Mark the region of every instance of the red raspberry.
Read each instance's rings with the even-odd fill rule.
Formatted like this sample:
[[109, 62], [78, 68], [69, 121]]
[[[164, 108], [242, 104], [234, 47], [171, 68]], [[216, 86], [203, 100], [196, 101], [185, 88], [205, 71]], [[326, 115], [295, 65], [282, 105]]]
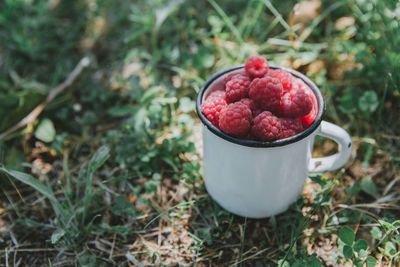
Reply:
[[225, 93], [221, 94], [222, 91], [216, 91], [212, 93], [211, 93], [209, 97], [203, 102], [201, 106], [201, 110], [202, 112], [213, 125], [218, 127], [219, 123], [220, 113], [221, 111], [227, 104], [224, 97]]
[[251, 131], [254, 137], [255, 137], [259, 140], [264, 141], [273, 141], [279, 139], [281, 136], [281, 129], [282, 127], [281, 122], [278, 117], [274, 116], [271, 112], [265, 111], [264, 111], [256, 117], [253, 121], [253, 125]]
[[269, 76], [277, 79], [281, 82], [282, 86], [283, 92], [284, 93], [288, 92], [293, 89], [295, 81], [295, 79], [292, 75], [285, 71], [283, 70], [276, 69], [272, 70], [269, 70], [268, 75]]
[[252, 112], [254, 112], [256, 110], [256, 106], [253, 100], [248, 98], [244, 98], [239, 101], [240, 102], [244, 104], [249, 107]]
[[311, 112], [305, 116], [304, 116], [298, 119], [302, 122], [302, 123], [305, 128], [309, 127], [314, 121], [317, 115], [317, 113], [315, 109], [313, 108]]
[[224, 100], [226, 100], [226, 96], [225, 91], [220, 90], [216, 90], [216, 91], [211, 92], [207, 98], [207, 100], [213, 98], [220, 98]]
[[252, 118], [252, 114], [250, 109], [244, 104], [240, 102], [235, 102], [237, 103], [232, 103], [227, 106], [223, 108], [220, 114], [219, 126], [222, 131], [228, 134], [238, 137], [245, 137], [249, 133], [251, 125]]
[[263, 112], [265, 111], [259, 108], [256, 108], [253, 113], [254, 118], [255, 117], [262, 113]]
[[273, 78], [266, 76], [268, 77], [254, 79], [250, 85], [249, 96], [252, 99], [257, 103], [260, 108], [266, 110], [274, 112], [279, 111], [280, 105], [280, 101], [282, 93], [282, 86], [278, 79]]
[[316, 118], [318, 114], [318, 110], [317, 101], [315, 95], [308, 89], [307, 88], [306, 92], [309, 96], [311, 100], [312, 104], [312, 108], [310, 112], [306, 115], [298, 119], [302, 122], [304, 128], [308, 128], [314, 121]]
[[268, 63], [266, 59], [260, 56], [251, 56], [246, 60], [245, 65], [245, 70], [248, 75], [252, 77], [260, 78], [264, 76], [269, 70]]
[[298, 88], [306, 90], [307, 88], [308, 90], [308, 86], [300, 79], [295, 79], [294, 86]]
[[281, 136], [280, 138], [287, 138], [296, 134], [302, 131], [303, 131], [303, 126], [302, 122], [298, 119], [286, 118], [280, 118], [281, 123], [282, 127]]
[[251, 81], [250, 80], [247, 76], [239, 74], [232, 77], [226, 84], [226, 98], [228, 103], [232, 103], [240, 100], [240, 99], [248, 97], [248, 93], [249, 87]]
[[305, 116], [307, 114], [311, 111], [313, 105], [309, 96], [304, 89], [295, 88], [285, 94], [284, 94], [281, 100], [281, 112], [283, 116], [288, 117], [292, 117], [292, 118]]
[[245, 77], [250, 78], [248, 75], [243, 72], [241, 73], [229, 73], [224, 76], [223, 80], [223, 84], [226, 85], [227, 82], [234, 78], [241, 77], [241, 76]]

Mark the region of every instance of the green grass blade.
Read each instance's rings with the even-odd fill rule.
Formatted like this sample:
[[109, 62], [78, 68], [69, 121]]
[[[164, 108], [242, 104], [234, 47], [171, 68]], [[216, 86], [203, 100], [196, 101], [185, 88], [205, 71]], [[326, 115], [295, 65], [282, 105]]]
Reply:
[[17, 171], [9, 170], [3, 167], [0, 167], [0, 172], [21, 182], [31, 187], [44, 196], [49, 199], [51, 203], [56, 214], [63, 216], [65, 215], [65, 212], [62, 206], [54, 195], [52, 190], [41, 182], [32, 176], [28, 174]]
[[266, 6], [271, 12], [278, 20], [279, 22], [287, 31], [289, 33], [296, 37], [297, 37], [297, 34], [295, 33], [284, 19], [282, 15], [279, 12], [272, 4], [269, 0], [265, 0], [264, 2]]
[[85, 179], [84, 184], [85, 182], [85, 191], [83, 201], [83, 210], [82, 223], [83, 223], [87, 216], [87, 212], [89, 208], [91, 200], [92, 200], [93, 196], [93, 176], [94, 172], [98, 170], [105, 162], [110, 156], [110, 149], [106, 146], [101, 146], [96, 152], [91, 159], [88, 165], [88, 169], [86, 175], [82, 176], [84, 177], [79, 177], [79, 179]]
[[110, 149], [106, 146], [101, 146], [96, 152], [91, 159], [89, 163], [88, 170], [88, 172], [93, 174], [96, 170], [100, 168], [110, 156]]
[[244, 41], [239, 31], [232, 21], [227, 15], [221, 7], [213, 0], [209, 0], [207, 1], [211, 4], [218, 14], [219, 14], [226, 25], [231, 31], [239, 43], [243, 45]]
[[28, 174], [17, 171], [9, 170], [3, 167], [0, 167], [0, 171], [7, 175], [12, 177], [27, 185], [28, 185], [52, 201], [57, 201], [51, 189], [32, 176]]
[[246, 6], [244, 9], [243, 16], [242, 14], [241, 19], [237, 26], [238, 30], [241, 34], [243, 37], [245, 31], [248, 26], [249, 22], [253, 17], [254, 11], [255, 13], [254, 4], [256, 0], [251, 0], [249, 1], [248, 1]]
[[71, 175], [70, 170], [68, 164], [68, 154], [66, 154], [63, 160], [63, 168], [64, 174], [66, 181], [66, 195], [69, 199], [72, 195], [72, 188]]
[[243, 30], [242, 34], [244, 37], [245, 38], [249, 37], [252, 33], [263, 11], [265, 6], [262, 1], [257, 1], [257, 6], [253, 9], [252, 10], [252, 14], [250, 17], [250, 19], [246, 19], [247, 25], [246, 23], [246, 27], [244, 27], [244, 32]]

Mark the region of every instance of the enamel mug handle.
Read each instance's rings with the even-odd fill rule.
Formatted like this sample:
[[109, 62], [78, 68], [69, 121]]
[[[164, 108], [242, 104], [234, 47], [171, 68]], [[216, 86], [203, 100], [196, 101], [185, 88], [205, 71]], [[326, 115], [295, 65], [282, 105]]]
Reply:
[[331, 156], [315, 158], [311, 158], [308, 168], [310, 173], [315, 173], [335, 170], [345, 165], [349, 158], [351, 154], [351, 148], [352, 144], [351, 142], [351, 138], [347, 132], [342, 128], [334, 124], [322, 120], [321, 124], [320, 131], [318, 135], [331, 139], [337, 143], [339, 147], [339, 152]]

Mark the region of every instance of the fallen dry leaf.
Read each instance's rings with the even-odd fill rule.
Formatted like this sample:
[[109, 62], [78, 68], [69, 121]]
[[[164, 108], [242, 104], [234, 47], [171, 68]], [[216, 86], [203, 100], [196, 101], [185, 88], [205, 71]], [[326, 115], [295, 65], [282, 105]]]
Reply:
[[307, 1], [302, 1], [294, 6], [293, 12], [291, 18], [291, 22], [293, 22], [293, 24], [300, 23], [304, 25], [307, 24], [317, 17], [320, 14], [321, 2], [320, 0], [309, 0]]
[[352, 17], [342, 17], [338, 19], [335, 24], [335, 28], [340, 31], [341, 31], [349, 27], [354, 26], [355, 22], [355, 19]]
[[142, 67], [141, 63], [137, 62], [131, 62], [123, 67], [122, 73], [122, 77], [125, 79], [126, 79], [133, 75], [138, 74]]
[[343, 80], [345, 73], [354, 69], [361, 69], [363, 66], [359, 63], [355, 62], [355, 56], [351, 54], [339, 54], [337, 57], [337, 62], [333, 64], [332, 65], [329, 69], [329, 76], [334, 80]]
[[326, 68], [325, 62], [322, 60], [317, 60], [311, 63], [307, 66], [307, 73], [311, 74], [315, 74], [320, 72], [322, 70]]

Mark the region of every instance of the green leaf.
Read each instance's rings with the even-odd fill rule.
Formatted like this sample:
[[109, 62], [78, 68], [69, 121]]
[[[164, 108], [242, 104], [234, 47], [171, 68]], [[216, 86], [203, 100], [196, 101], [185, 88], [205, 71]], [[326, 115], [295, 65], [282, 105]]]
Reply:
[[140, 132], [144, 131], [146, 119], [148, 118], [147, 115], [148, 115], [147, 112], [146, 108], [141, 107], [135, 115], [134, 118], [134, 125], [135, 131]]
[[98, 228], [99, 232], [103, 233], [108, 232], [119, 234], [124, 236], [128, 234], [129, 232], [129, 228], [125, 226], [119, 225], [115, 225], [111, 226], [105, 223], [102, 223], [100, 227]]
[[359, 100], [358, 104], [360, 109], [360, 110], [365, 112], [370, 113], [374, 112], [377, 108], [379, 104], [378, 98], [376, 92], [371, 90], [365, 92], [364, 93]]
[[5, 167], [0, 167], [0, 171], [20, 181], [21, 182], [30, 186], [40, 193], [46, 197], [51, 200], [57, 201], [53, 194], [52, 190], [48, 187], [32, 176], [28, 174], [16, 171], [10, 170], [10, 171], [4, 168]]
[[113, 205], [111, 209], [112, 213], [118, 216], [125, 216], [134, 214], [135, 210], [134, 211], [134, 206], [130, 203], [127, 197], [123, 195], [119, 195], [121, 196], [116, 196], [115, 200], [115, 204]]
[[197, 67], [205, 69], [212, 67], [215, 61], [215, 57], [213, 51], [203, 46], [201, 46], [195, 54], [193, 58], [193, 65], [194, 63]]
[[310, 258], [307, 263], [307, 266], [312, 267], [322, 267], [322, 264], [321, 263], [315, 254], [313, 254]]
[[137, 108], [131, 105], [124, 105], [122, 106], [116, 106], [108, 110], [108, 114], [109, 114], [113, 117], [122, 117], [133, 114], [137, 111]]
[[364, 263], [363, 260], [362, 260], [358, 258], [356, 258], [353, 262], [353, 264], [357, 267], [362, 267]]
[[368, 250], [361, 249], [358, 253], [358, 257], [364, 259], [368, 256]]
[[350, 227], [346, 226], [345, 226], [341, 228], [340, 227], [339, 234], [339, 239], [345, 244], [349, 246], [352, 246], [354, 242], [355, 238], [355, 235], [353, 231]]
[[101, 167], [109, 157], [110, 155], [110, 149], [107, 147], [109, 146], [101, 146], [92, 157], [89, 163], [89, 172], [93, 172], [92, 173]]
[[367, 267], [375, 267], [376, 263], [376, 259], [372, 256], [368, 256], [366, 260]]
[[159, 181], [151, 180], [145, 182], [145, 189], [146, 193], [153, 193], [157, 192], [158, 184], [159, 186]]
[[348, 194], [352, 196], [354, 196], [358, 194], [361, 190], [361, 187], [359, 182], [356, 182], [350, 187], [345, 188], [346, 195], [347, 194]]
[[361, 185], [361, 189], [366, 193], [371, 196], [375, 198], [377, 198], [379, 194], [378, 195], [378, 190], [375, 183], [374, 182], [370, 176], [365, 176], [362, 180], [360, 184]]
[[350, 89], [345, 90], [343, 95], [339, 98], [339, 108], [342, 112], [347, 113], [356, 113], [357, 111], [357, 95], [354, 89], [352, 88], [348, 88]]
[[53, 245], [58, 243], [65, 234], [65, 231], [62, 229], [58, 229], [54, 232], [53, 233], [51, 237], [51, 242]]
[[213, 32], [218, 33], [222, 31], [224, 24], [222, 20], [218, 17], [214, 15], [209, 15], [207, 19], [208, 22], [213, 30]]
[[278, 261], [278, 267], [290, 267], [290, 263], [287, 261], [282, 259]]
[[352, 258], [353, 254], [353, 248], [351, 246], [345, 245], [344, 244], [342, 253], [344, 257], [348, 259]]
[[60, 215], [64, 215], [65, 213], [61, 205], [55, 197], [51, 189], [32, 176], [28, 174], [16, 171], [10, 170], [5, 169], [4, 167], [0, 167], [0, 172], [1, 172], [9, 176], [14, 178], [19, 181], [31, 187], [49, 199], [52, 204], [54, 209], [56, 213]]
[[42, 119], [36, 129], [34, 134], [36, 138], [44, 142], [48, 142], [47, 143], [51, 142], [55, 139], [56, 133], [56, 131], [54, 125], [51, 120], [47, 119]]
[[4, 146], [0, 144], [0, 151], [4, 151], [5, 156], [4, 160], [4, 164], [7, 168], [17, 170], [22, 170], [23, 168], [22, 163], [24, 162], [25, 158], [25, 157], [22, 151], [15, 146], [6, 147], [4, 144]]
[[354, 251], [359, 252], [362, 250], [366, 250], [368, 249], [368, 245], [367, 241], [361, 239], [356, 241], [353, 247]]
[[378, 220], [379, 222], [383, 227], [385, 231], [396, 231], [397, 229], [397, 227], [391, 223], [387, 222], [383, 220]]
[[377, 240], [381, 239], [382, 235], [382, 232], [378, 227], [374, 226], [371, 230], [370, 232], [373, 239], [376, 240]]
[[390, 257], [393, 257], [397, 252], [395, 245], [391, 242], [390, 241], [385, 244], [384, 254]]
[[195, 103], [190, 98], [186, 97], [181, 97], [179, 101], [179, 108], [182, 112], [187, 113], [193, 111], [195, 108]]

